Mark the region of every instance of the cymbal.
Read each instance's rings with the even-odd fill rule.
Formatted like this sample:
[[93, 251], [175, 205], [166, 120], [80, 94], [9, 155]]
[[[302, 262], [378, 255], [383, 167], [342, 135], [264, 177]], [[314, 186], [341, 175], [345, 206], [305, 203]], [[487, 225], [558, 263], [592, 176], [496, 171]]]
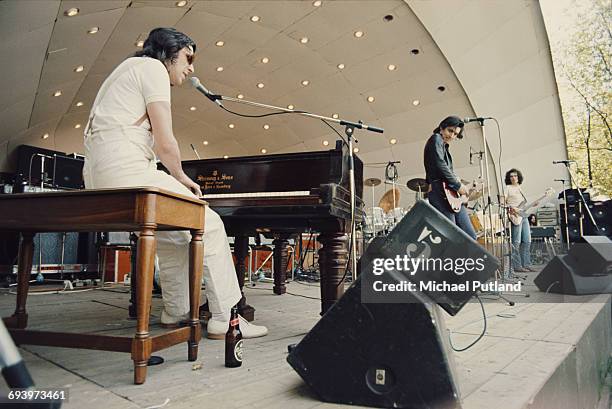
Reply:
[[[399, 206], [400, 197], [400, 193], [399, 189], [395, 188], [386, 192], [381, 198], [379, 202], [379, 207], [382, 208], [385, 213], [387, 213], [393, 209]], [[395, 203], [394, 200], [394, 195], [395, 197]]]
[[365, 179], [363, 183], [364, 183], [365, 186], [377, 186], [381, 183], [381, 179], [375, 178], [367, 178], [369, 179]]
[[468, 195], [468, 200], [471, 201], [476, 200], [482, 196], [487, 190], [487, 187], [485, 187], [481, 190], [470, 190], [469, 194]]
[[427, 192], [429, 188], [429, 185], [425, 179], [419, 178], [412, 178], [414, 179], [410, 179], [407, 183], [407, 187], [412, 190], [418, 192]]

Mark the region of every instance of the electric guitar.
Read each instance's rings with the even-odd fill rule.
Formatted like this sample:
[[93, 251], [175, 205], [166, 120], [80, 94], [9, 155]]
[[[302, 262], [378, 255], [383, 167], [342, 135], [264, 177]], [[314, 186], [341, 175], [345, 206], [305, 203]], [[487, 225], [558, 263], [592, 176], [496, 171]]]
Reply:
[[549, 198], [557, 194], [553, 188], [548, 188], [543, 195], [534, 201], [528, 204], [525, 199], [518, 207], [511, 207], [515, 212], [508, 212], [508, 216], [513, 225], [520, 225], [524, 217], [528, 216], [527, 210], [532, 208], [537, 209], [546, 201], [543, 200]]
[[461, 210], [461, 206], [466, 203], [468, 203], [469, 199], [468, 195], [461, 195], [456, 192], [448, 187], [447, 182], [443, 181], [443, 187], [445, 194], [446, 199], [450, 207], [453, 212], [457, 213]]

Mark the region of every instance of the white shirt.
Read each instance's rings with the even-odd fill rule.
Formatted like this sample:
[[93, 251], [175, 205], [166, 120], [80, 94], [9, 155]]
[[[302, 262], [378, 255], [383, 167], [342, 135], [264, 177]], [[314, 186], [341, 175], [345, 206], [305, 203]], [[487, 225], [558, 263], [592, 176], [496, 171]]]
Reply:
[[506, 204], [512, 207], [518, 207], [522, 202], [527, 201], [519, 185], [516, 186], [512, 185], [506, 185]]
[[[171, 102], [170, 91], [170, 82], [167, 69], [161, 61], [147, 57], [130, 57], [119, 65], [104, 82], [98, 95], [93, 107], [93, 120], [91, 126], [92, 131], [106, 130], [133, 125], [146, 114], [146, 104], [159, 101]], [[151, 127], [147, 117], [140, 127], [150, 130]]]

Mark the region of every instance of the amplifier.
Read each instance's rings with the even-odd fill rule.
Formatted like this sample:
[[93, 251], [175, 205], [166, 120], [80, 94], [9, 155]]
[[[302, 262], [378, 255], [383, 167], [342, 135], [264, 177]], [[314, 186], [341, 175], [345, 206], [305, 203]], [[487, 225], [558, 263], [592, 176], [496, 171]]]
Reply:
[[532, 238], [554, 238], [556, 234], [555, 229], [555, 227], [551, 226], [542, 227], [538, 226], [532, 226], [530, 229]]
[[544, 226], [558, 226], [558, 213], [556, 209], [551, 210], [538, 210], [537, 215], [537, 220], [539, 225]]

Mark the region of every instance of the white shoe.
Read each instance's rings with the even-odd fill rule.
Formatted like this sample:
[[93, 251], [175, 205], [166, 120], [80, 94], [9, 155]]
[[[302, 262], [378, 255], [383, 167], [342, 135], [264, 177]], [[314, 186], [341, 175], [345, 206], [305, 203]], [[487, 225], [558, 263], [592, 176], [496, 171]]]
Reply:
[[180, 316], [173, 316], [167, 313], [164, 308], [161, 315], [161, 326], [165, 328], [175, 328], [180, 326], [181, 322], [189, 319], [189, 313], [186, 313]]
[[[239, 315], [239, 326], [243, 339], [261, 337], [268, 334], [268, 330], [265, 326], [261, 326], [250, 323], [244, 318]], [[229, 322], [215, 320], [211, 318], [208, 322], [207, 327], [207, 337], [210, 339], [225, 339], [225, 335], [229, 327]]]

